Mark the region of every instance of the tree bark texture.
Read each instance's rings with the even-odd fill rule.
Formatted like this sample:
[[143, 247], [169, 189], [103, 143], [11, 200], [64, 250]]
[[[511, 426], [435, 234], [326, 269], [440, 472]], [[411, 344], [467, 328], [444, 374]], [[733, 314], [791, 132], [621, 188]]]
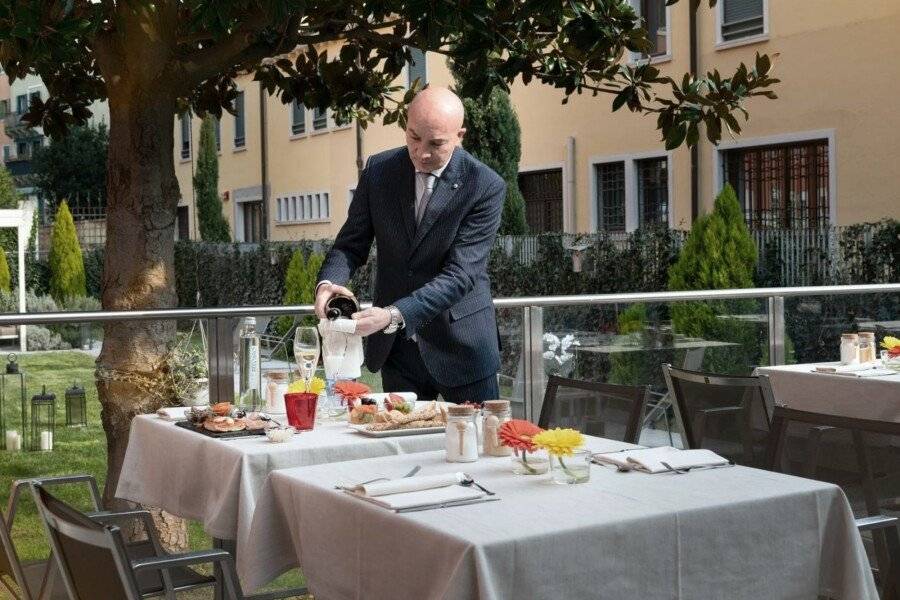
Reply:
[[[105, 310], [126, 310], [175, 307], [177, 301], [174, 271], [174, 230], [179, 192], [173, 161], [173, 127], [178, 91], [165, 66], [172, 60], [174, 45], [159, 14], [143, 13], [139, 9], [121, 16], [114, 33], [97, 43], [97, 59], [106, 80], [110, 115], [107, 194], [107, 236], [102, 287], [102, 305]], [[97, 360], [96, 382], [102, 408], [101, 417], [107, 440], [108, 461], [104, 500], [108, 507], [122, 506], [123, 502], [114, 499], [133, 417], [155, 410], [173, 398], [166, 359], [177, 326], [174, 321], [125, 321], [106, 323], [102, 350]], [[164, 514], [155, 516], [162, 537], [174, 548], [186, 548], [186, 522]]]

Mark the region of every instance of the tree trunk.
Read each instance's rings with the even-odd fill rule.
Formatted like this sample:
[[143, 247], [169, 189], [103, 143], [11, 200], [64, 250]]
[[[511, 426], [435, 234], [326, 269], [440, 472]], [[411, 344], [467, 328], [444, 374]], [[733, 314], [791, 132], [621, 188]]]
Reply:
[[[107, 237], [102, 285], [102, 305], [105, 310], [126, 310], [175, 307], [177, 301], [174, 274], [174, 229], [179, 191], [173, 163], [173, 122], [175, 111], [175, 93], [156, 83], [140, 87], [132, 85], [120, 94], [109, 93], [110, 120], [108, 169]], [[125, 321], [106, 323], [102, 350], [97, 360], [96, 381], [102, 409], [102, 421], [107, 439], [108, 462], [104, 501], [110, 507], [121, 506], [123, 502], [115, 500], [115, 492], [128, 441], [131, 422], [135, 415], [154, 411], [173, 397], [165, 359], [175, 334], [175, 321]], [[186, 540], [185, 522], [172, 528], [170, 518], [161, 518], [156, 522], [163, 525], [161, 534], [172, 540]]]

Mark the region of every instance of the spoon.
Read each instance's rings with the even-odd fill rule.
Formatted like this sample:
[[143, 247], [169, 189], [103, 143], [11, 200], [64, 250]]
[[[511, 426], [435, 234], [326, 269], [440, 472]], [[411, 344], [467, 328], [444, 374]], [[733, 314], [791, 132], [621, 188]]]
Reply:
[[459, 484], [467, 487], [474, 486], [478, 488], [485, 493], [490, 496], [496, 495], [495, 493], [488, 490], [481, 485], [476, 482], [469, 474], [463, 473], [463, 479]]

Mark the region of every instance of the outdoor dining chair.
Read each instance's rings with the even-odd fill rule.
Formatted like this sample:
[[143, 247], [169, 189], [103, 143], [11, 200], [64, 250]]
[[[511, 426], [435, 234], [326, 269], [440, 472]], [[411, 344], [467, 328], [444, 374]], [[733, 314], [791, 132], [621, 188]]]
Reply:
[[[11, 536], [20, 497], [23, 492], [29, 493], [33, 480], [26, 479], [13, 482], [10, 491], [6, 515], [0, 514], [0, 580], [15, 600], [64, 599], [68, 597], [62, 585], [54, 585], [53, 570], [47, 567], [52, 563], [48, 560], [20, 561]], [[100, 496], [95, 479], [89, 475], [70, 475], [43, 478], [39, 479], [45, 486], [78, 485], [87, 488], [92, 508], [99, 512], [101, 504]]]
[[649, 394], [649, 387], [619, 385], [566, 378], [553, 375], [549, 378], [539, 420], [539, 426], [546, 429], [557, 427], [576, 429], [586, 434], [637, 444], [640, 436], [642, 419]]
[[[854, 462], [857, 472], [853, 482], [860, 481], [865, 517], [855, 519], [859, 531], [871, 531], [877, 568], [876, 573], [881, 584], [883, 600], [900, 600], [900, 536], [897, 517], [882, 514], [880, 490], [890, 495], [900, 494], [900, 449], [896, 443], [900, 438], [900, 421], [876, 420], [840, 414], [809, 411], [775, 405], [770, 436], [766, 452], [766, 467], [770, 470], [789, 470], [797, 461], [786, 459], [789, 452], [795, 459], [804, 451], [814, 451], [821, 455], [818, 461], [819, 471], [814, 474], [816, 479], [829, 479], [830, 474], [847, 468], [849, 462]], [[831, 436], [831, 447], [821, 448], [796, 442], [803, 434], [823, 425], [847, 435], [847, 444], [841, 445], [839, 437]], [[852, 503], [855, 490], [852, 485], [841, 482]], [[799, 464], [807, 462], [800, 457]]]
[[669, 364], [664, 364], [663, 370], [668, 388], [675, 401], [684, 435], [684, 442], [688, 448], [704, 448], [709, 449], [739, 464], [750, 466], [759, 466], [763, 463], [774, 401], [774, 395], [767, 376], [744, 376], [718, 375], [674, 368]]
[[[174, 600], [177, 592], [215, 585], [224, 589], [224, 597], [236, 600], [271, 600], [296, 596], [298, 590], [285, 590], [253, 595], [244, 595], [237, 577], [232, 555], [223, 550], [208, 550], [177, 554], [167, 554], [160, 548], [158, 539], [148, 523], [149, 535], [154, 552], [136, 556], [129, 548], [120, 527], [110, 523], [123, 517], [151, 519], [148, 511], [130, 511], [126, 513], [109, 513], [89, 516], [53, 496], [39, 481], [32, 485], [35, 501], [44, 522], [62, 580], [71, 599], [78, 600], [101, 598], [108, 600], [133, 600], [162, 596], [169, 600]], [[203, 564], [212, 564], [221, 578], [211, 577], [200, 574], [190, 567]]]

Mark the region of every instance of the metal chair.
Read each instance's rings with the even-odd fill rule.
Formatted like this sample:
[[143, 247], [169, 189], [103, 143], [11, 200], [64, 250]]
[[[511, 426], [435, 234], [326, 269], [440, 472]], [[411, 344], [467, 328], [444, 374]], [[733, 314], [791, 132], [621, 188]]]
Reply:
[[586, 434], [637, 444], [641, 431], [641, 423], [649, 393], [649, 387], [618, 385], [565, 378], [553, 375], [549, 378], [539, 420], [539, 426], [543, 428], [560, 427], [576, 429]]
[[[795, 409], [783, 406], [774, 406], [772, 426], [766, 453], [766, 465], [769, 470], [784, 470], [782, 466], [789, 463], [784, 458], [787, 445], [787, 431], [792, 424], [812, 429], [823, 426], [850, 432], [866, 510], [868, 516], [855, 519], [859, 531], [872, 531], [877, 567], [876, 573], [882, 585], [882, 600], [900, 600], [900, 537], [897, 517], [882, 515], [868, 441], [887, 436], [894, 439], [900, 438], [900, 422], [893, 421], [865, 419], [843, 415], [821, 413]], [[889, 443], [882, 446], [890, 455], [886, 463], [895, 467], [900, 465], [897, 456], [900, 451]]]
[[767, 376], [725, 376], [679, 369], [665, 363], [663, 370], [668, 388], [675, 401], [681, 422], [685, 443], [688, 448], [707, 448], [737, 463], [749, 466], [759, 466], [763, 463], [774, 401], [774, 395]]
[[[130, 511], [126, 513], [112, 513], [90, 516], [77, 510], [50, 494], [39, 481], [32, 485], [35, 501], [43, 518], [56, 562], [69, 596], [74, 600], [101, 598], [112, 600], [135, 600], [151, 597], [165, 596], [169, 600], [176, 599], [175, 593], [212, 585], [223, 585], [226, 597], [236, 600], [273, 600], [297, 595], [298, 590], [285, 590], [249, 596], [244, 595], [237, 577], [232, 556], [224, 550], [209, 550], [179, 554], [167, 554], [162, 550], [150, 524], [147, 525], [155, 552], [147, 556], [135, 556], [126, 542], [119, 527], [109, 523], [122, 517], [150, 519], [148, 511]], [[189, 568], [201, 564], [213, 564], [222, 575], [220, 579], [204, 576]]]
[[[61, 585], [54, 586], [54, 570], [49, 567], [53, 564], [47, 560], [39, 560], [24, 562], [20, 561], [11, 538], [12, 531], [21, 493], [29, 488], [33, 480], [20, 480], [14, 482], [11, 487], [6, 515], [0, 514], [0, 580], [15, 600], [64, 599], [68, 597]], [[93, 508], [99, 512], [101, 506], [100, 495], [96, 482], [91, 475], [73, 475], [69, 476], [48, 477], [40, 479], [44, 485], [51, 486], [81, 484], [87, 487]], [[9, 580], [18, 588], [14, 589]]]

